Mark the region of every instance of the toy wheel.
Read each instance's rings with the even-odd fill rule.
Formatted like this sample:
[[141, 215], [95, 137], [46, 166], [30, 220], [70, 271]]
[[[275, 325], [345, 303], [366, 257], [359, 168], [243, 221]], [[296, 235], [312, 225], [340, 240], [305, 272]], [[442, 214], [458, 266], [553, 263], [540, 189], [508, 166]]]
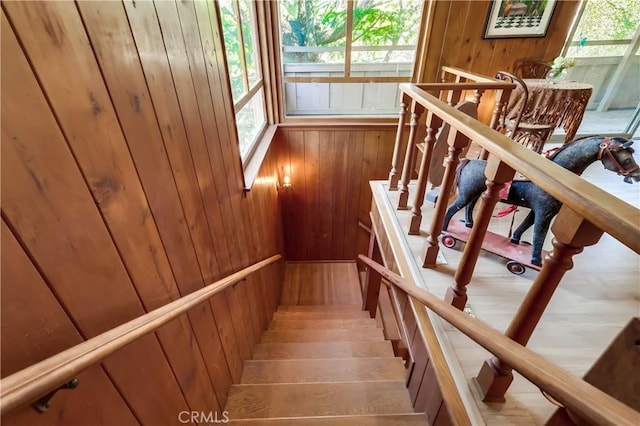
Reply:
[[525, 266], [520, 263], [516, 261], [509, 261], [506, 265], [507, 269], [512, 273], [516, 275], [522, 275], [525, 271], [526, 270]]
[[455, 247], [457, 240], [453, 237], [449, 235], [446, 235], [442, 237], [442, 242], [444, 246], [448, 248], [452, 248]]

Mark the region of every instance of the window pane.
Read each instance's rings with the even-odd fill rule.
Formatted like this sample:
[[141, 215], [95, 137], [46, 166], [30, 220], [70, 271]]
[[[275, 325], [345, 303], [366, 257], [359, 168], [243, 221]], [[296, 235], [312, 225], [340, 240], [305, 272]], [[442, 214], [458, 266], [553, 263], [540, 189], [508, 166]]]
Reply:
[[[402, 77], [409, 81], [415, 60], [415, 52], [424, 2], [420, 0], [354, 0], [350, 11], [346, 1], [326, 0], [282, 0], [279, 2], [285, 97], [285, 114], [293, 115], [396, 115], [398, 108], [398, 83], [378, 82], [357, 83], [353, 82], [301, 82], [302, 78], [325, 77], [345, 77], [345, 54], [350, 51], [349, 77]], [[347, 38], [346, 29], [347, 13], [352, 13], [352, 33]], [[291, 77], [299, 77], [295, 83]], [[351, 45], [346, 45], [348, 38]]]
[[243, 77], [241, 57], [242, 57], [242, 50], [240, 44], [240, 39], [237, 15], [232, 0], [219, 0], [219, 3], [225, 47], [230, 80], [234, 103], [245, 93], [249, 90], [245, 85], [245, 81]]
[[254, 20], [253, 18], [254, 13], [249, 0], [239, 0], [239, 5], [242, 27], [242, 31], [245, 53], [245, 59], [246, 63], [249, 87], [253, 87], [260, 79], [259, 63], [257, 57], [255, 46], [257, 47], [255, 29], [253, 24]]
[[266, 124], [266, 120], [263, 89], [259, 89], [253, 97], [236, 115], [236, 121], [240, 147], [241, 156], [243, 161], [251, 151], [258, 135]]
[[[280, 8], [281, 40], [283, 48], [283, 63], [344, 63], [344, 49], [346, 37], [346, 0], [282, 0], [278, 3]], [[289, 50], [288, 47], [297, 47]]]

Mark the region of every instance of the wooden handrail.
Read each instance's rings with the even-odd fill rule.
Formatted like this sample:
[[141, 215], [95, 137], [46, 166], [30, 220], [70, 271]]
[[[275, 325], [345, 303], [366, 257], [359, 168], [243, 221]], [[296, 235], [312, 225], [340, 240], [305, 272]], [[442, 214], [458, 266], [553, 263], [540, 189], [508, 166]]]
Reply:
[[528, 178], [541, 188], [603, 231], [609, 234], [636, 252], [640, 254], [640, 226], [638, 222], [639, 209], [610, 194], [519, 144], [450, 106], [416, 85], [406, 83], [400, 85], [400, 89], [418, 103], [442, 119], [459, 132], [463, 134], [502, 161]]
[[441, 83], [427, 83], [415, 84], [414, 86], [426, 91], [460, 91], [481, 89], [484, 90], [514, 90], [517, 86], [510, 82], [494, 80], [490, 82], [471, 82], [457, 83], [453, 82]]
[[0, 381], [0, 416], [14, 409], [26, 405], [68, 381], [81, 371], [99, 362], [107, 356], [183, 314], [193, 307], [262, 268], [281, 259], [282, 255], [274, 255], [192, 293], [125, 323], [11, 375]]
[[526, 378], [578, 416], [591, 424], [604, 425], [640, 425], [640, 413], [636, 411], [588, 383], [560, 368], [545, 358], [521, 345], [517, 344], [483, 322], [462, 312], [425, 290], [418, 287], [412, 283], [363, 255], [359, 255], [359, 259], [416, 300], [434, 312], [476, 342], [512, 367]]
[[490, 77], [475, 73], [459, 68], [447, 66], [442, 66], [441, 69], [443, 73], [447, 73], [462, 77], [473, 80], [477, 82], [495, 82], [495, 80]]

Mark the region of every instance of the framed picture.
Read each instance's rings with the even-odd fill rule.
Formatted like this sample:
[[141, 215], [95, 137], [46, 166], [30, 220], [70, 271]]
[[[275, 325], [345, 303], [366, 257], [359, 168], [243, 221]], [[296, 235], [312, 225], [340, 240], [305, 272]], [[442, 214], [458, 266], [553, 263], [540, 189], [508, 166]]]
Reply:
[[497, 38], [510, 38], [541, 37], [545, 37], [556, 4], [556, 0], [495, 0], [491, 1], [485, 26], [484, 39]]

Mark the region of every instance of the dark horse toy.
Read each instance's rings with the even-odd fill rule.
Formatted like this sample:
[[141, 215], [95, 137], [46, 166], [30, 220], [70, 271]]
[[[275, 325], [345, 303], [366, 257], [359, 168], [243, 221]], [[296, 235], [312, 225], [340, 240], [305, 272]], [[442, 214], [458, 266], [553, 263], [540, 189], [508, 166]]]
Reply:
[[[595, 161], [600, 160], [606, 169], [622, 175], [626, 183], [640, 180], [640, 169], [633, 157], [632, 141], [620, 138], [609, 138], [597, 136], [577, 140], [558, 149], [549, 158], [553, 162], [579, 175]], [[503, 202], [532, 209], [527, 216], [514, 232], [510, 242], [518, 245], [522, 234], [534, 224], [534, 231], [531, 264], [542, 266], [542, 247], [552, 219], [560, 211], [561, 203], [530, 181], [513, 181], [507, 197]], [[470, 160], [461, 163], [458, 169], [458, 197], [446, 211], [443, 228], [446, 232], [453, 215], [465, 207], [465, 223], [470, 229], [473, 225], [472, 211], [481, 194], [486, 190], [484, 169], [487, 161], [479, 160]]]

